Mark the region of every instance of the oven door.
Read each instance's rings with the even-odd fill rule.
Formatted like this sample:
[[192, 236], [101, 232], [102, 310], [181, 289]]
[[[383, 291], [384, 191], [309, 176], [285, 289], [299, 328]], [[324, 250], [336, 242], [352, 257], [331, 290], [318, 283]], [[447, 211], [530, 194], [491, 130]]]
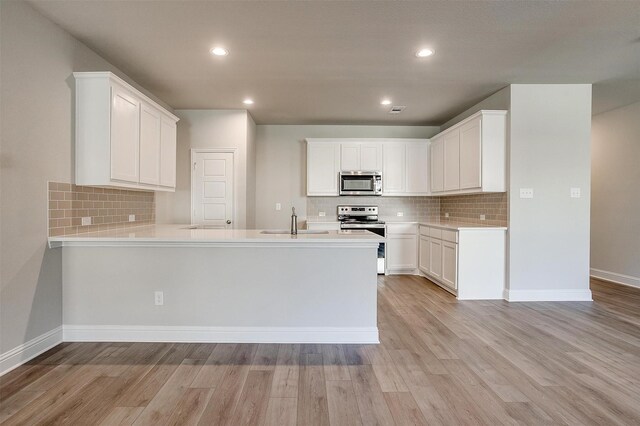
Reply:
[[[361, 224], [343, 223], [339, 225], [341, 230], [366, 230], [374, 233], [383, 237], [385, 237], [385, 224]], [[385, 274], [385, 243], [380, 243], [378, 248], [377, 259], [377, 274]]]

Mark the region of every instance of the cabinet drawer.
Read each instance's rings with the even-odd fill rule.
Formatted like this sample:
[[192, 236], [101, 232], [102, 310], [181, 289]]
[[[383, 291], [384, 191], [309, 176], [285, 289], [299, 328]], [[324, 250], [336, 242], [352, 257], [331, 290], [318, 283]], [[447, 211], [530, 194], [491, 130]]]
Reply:
[[443, 240], [455, 243], [459, 242], [458, 241], [457, 237], [458, 235], [458, 231], [442, 230], [442, 238]]
[[410, 234], [414, 235], [417, 234], [417, 224], [407, 223], [387, 223], [386, 228], [388, 234]]
[[429, 229], [431, 229], [427, 226], [422, 225], [420, 226], [419, 227], [419, 231], [421, 236], [429, 236]]
[[434, 238], [441, 239], [442, 239], [442, 230], [438, 228], [430, 228], [429, 233], [430, 236]]

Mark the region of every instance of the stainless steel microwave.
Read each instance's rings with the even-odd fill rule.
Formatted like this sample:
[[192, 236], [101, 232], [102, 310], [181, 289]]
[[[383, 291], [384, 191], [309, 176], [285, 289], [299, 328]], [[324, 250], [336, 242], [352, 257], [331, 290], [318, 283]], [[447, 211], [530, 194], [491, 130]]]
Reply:
[[378, 196], [382, 195], [382, 177], [380, 172], [372, 171], [348, 171], [339, 173], [339, 194], [342, 196]]

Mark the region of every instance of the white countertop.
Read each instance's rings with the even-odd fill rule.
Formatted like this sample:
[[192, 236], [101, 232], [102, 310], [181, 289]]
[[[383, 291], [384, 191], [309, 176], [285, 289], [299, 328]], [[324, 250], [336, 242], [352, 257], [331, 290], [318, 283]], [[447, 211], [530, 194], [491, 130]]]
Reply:
[[49, 237], [49, 247], [74, 246], [116, 246], [123, 245], [146, 246], [246, 246], [266, 245], [317, 246], [337, 245], [342, 246], [354, 245], [359, 246], [373, 246], [384, 239], [370, 232], [357, 230], [349, 231], [329, 231], [319, 234], [306, 234], [301, 230], [299, 234], [295, 236], [288, 234], [265, 234], [260, 230], [222, 229], [193, 229], [184, 224], [178, 225], [151, 225], [55, 237]]
[[503, 226], [489, 225], [451, 221], [419, 221], [418, 224], [433, 227], [444, 229], [456, 230], [477, 229], [507, 230], [507, 227]]

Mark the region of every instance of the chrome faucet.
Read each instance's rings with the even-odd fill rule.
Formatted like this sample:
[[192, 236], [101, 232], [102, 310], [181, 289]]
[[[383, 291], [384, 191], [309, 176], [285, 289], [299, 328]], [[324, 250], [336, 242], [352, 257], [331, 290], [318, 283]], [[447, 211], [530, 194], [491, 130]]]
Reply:
[[297, 235], [298, 231], [297, 215], [296, 215], [295, 211], [295, 207], [292, 207], [291, 226], [291, 232], [290, 230], [291, 235]]

